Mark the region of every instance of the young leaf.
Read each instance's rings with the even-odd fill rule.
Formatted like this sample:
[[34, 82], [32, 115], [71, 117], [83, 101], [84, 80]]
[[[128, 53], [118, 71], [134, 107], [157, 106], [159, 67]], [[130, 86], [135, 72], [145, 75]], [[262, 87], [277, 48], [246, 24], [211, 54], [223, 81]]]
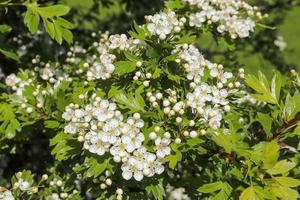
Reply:
[[283, 186], [288, 187], [296, 187], [300, 185], [300, 180], [289, 177], [275, 177], [274, 179]]
[[277, 140], [273, 140], [273, 141], [267, 143], [264, 150], [262, 157], [262, 160], [266, 169], [269, 169], [275, 165], [279, 157], [279, 150], [280, 148], [278, 144]]
[[146, 186], [145, 189], [146, 190], [148, 194], [152, 194], [155, 200], [163, 200], [166, 194], [165, 195], [165, 191], [163, 187], [162, 180], [159, 180], [159, 183], [152, 184], [152, 183]]
[[288, 160], [282, 160], [278, 162], [273, 166], [273, 167], [267, 170], [268, 173], [274, 175], [279, 174], [283, 174], [289, 171], [295, 167], [296, 165], [296, 163], [287, 161]]
[[239, 198], [241, 200], [259, 200], [270, 199], [274, 199], [272, 194], [269, 193], [269, 192], [258, 186], [251, 186], [247, 188], [241, 193], [241, 194]]
[[136, 68], [136, 62], [128, 61], [117, 61], [119, 62], [115, 62], [114, 65], [116, 66], [115, 73], [121, 76], [122, 75], [126, 74], [127, 73], [133, 72]]
[[279, 75], [277, 73], [273, 76], [271, 84], [271, 89], [269, 83], [267, 79], [263, 73], [259, 71], [258, 76], [258, 78], [252, 75], [248, 75], [245, 80], [245, 81], [249, 87], [250, 87], [254, 90], [260, 94], [253, 94], [252, 96], [257, 99], [271, 104], [278, 104], [280, 95], [281, 83], [281, 79]]
[[38, 5], [36, 4], [26, 4], [27, 11], [26, 12], [24, 19], [24, 23], [28, 28], [30, 32], [31, 33], [35, 33], [37, 31], [40, 20], [40, 17], [38, 13]]

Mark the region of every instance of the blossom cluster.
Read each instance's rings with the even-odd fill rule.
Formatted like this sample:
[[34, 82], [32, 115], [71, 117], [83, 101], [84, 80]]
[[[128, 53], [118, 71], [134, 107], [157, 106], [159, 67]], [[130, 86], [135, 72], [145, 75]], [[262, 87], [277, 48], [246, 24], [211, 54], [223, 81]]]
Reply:
[[68, 123], [63, 130], [67, 133], [79, 135], [78, 140], [84, 143], [83, 148], [91, 152], [101, 156], [108, 152], [112, 155], [115, 162], [122, 162], [122, 175], [124, 179], [128, 180], [132, 178], [132, 176], [138, 181], [142, 180], [143, 176], [152, 177], [153, 175], [162, 173], [165, 170], [162, 164], [162, 160], [166, 155], [170, 154], [170, 149], [168, 146], [170, 143], [170, 138], [156, 138], [154, 143], [156, 151], [155, 153], [148, 152], [143, 145], [145, 137], [141, 129], [144, 125], [144, 121], [141, 119], [140, 114], [136, 113], [131, 117], [128, 117], [126, 121], [121, 113], [121, 112], [117, 110], [116, 104], [110, 102], [94, 95], [93, 95], [89, 104], [82, 108], [74, 104], [67, 106], [65, 111], [62, 116]]
[[175, 12], [173, 11], [167, 11], [169, 12], [165, 13], [164, 12], [156, 14], [152, 16], [146, 16], [147, 23], [146, 26], [149, 31], [152, 35], [157, 35], [162, 40], [166, 39], [166, 37], [170, 34], [174, 32], [176, 33], [180, 32], [181, 28], [187, 20], [184, 18], [180, 18], [182, 19], [178, 20]]
[[201, 27], [207, 24], [209, 25], [213, 24], [214, 26], [216, 23], [216, 29], [219, 33], [223, 33], [228, 32], [231, 38], [234, 39], [238, 37], [242, 38], [249, 37], [250, 32], [253, 32], [255, 25], [254, 18], [261, 18], [261, 13], [257, 11], [257, 8], [251, 6], [244, 1], [240, 0], [186, 0], [182, 0], [183, 3], [187, 3], [191, 5], [191, 6], [195, 6], [197, 11], [189, 15], [189, 25], [192, 27]]
[[[5, 80], [6, 85], [10, 87], [14, 93], [13, 97], [16, 103], [20, 104], [22, 109], [26, 109], [26, 113], [32, 113], [34, 109], [42, 109], [46, 100], [47, 96], [52, 95], [62, 82], [71, 82], [72, 78], [62, 69], [57, 68], [57, 65], [53, 66], [49, 63], [39, 62], [39, 56], [32, 60], [34, 64], [40, 64], [41, 67], [34, 66], [34, 71], [27, 70], [17, 75], [13, 73], [7, 76]], [[32, 92], [32, 95], [35, 101], [35, 105], [30, 104], [25, 94], [27, 90]], [[37, 79], [41, 79], [43, 81], [38, 83]], [[45, 84], [41, 83], [44, 82]]]
[[[85, 72], [87, 77], [87, 81], [98, 80], [105, 80], [111, 77], [116, 68], [115, 63], [117, 58], [118, 52], [115, 50], [128, 51], [134, 51], [137, 47], [142, 45], [141, 41], [137, 39], [129, 38], [124, 34], [120, 34], [110, 35], [109, 32], [100, 33], [100, 37], [99, 42], [94, 42], [91, 48], [88, 50], [84, 48], [77, 44], [73, 47], [72, 47], [68, 53], [68, 57], [66, 61], [73, 65], [78, 64], [84, 66], [77, 71], [78, 74]], [[78, 54], [83, 54], [86, 56], [83, 61]], [[94, 33], [93, 36], [96, 37], [97, 33]], [[88, 56], [85, 55], [89, 52]]]
[[0, 187], [0, 199], [3, 200], [15, 200], [15, 199], [12, 194], [10, 190], [4, 190], [2, 191]]
[[[47, 200], [57, 200], [71, 198], [78, 193], [78, 190], [76, 189], [67, 192], [63, 191], [67, 188], [64, 187], [65, 183], [61, 178], [50, 178], [47, 174], [43, 174], [40, 179], [38, 183], [34, 182], [34, 178], [33, 173], [32, 175], [30, 171], [24, 171], [20, 172], [17, 172], [13, 178], [12, 180], [13, 186], [11, 189], [7, 189], [2, 187], [0, 187], [0, 199], [3, 200], [15, 200], [16, 198], [15, 194], [21, 191], [23, 195], [28, 194], [26, 195], [31, 195], [35, 194], [40, 195], [42, 195], [38, 193], [41, 192], [46, 196], [42, 196]], [[45, 194], [43, 190], [47, 191]]]

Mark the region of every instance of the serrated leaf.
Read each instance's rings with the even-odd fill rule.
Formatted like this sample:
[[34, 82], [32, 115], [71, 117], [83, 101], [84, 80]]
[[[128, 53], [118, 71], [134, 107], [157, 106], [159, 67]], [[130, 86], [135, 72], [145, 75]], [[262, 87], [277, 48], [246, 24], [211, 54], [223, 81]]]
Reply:
[[283, 186], [288, 187], [296, 187], [300, 185], [300, 180], [289, 177], [274, 177], [275, 180]]
[[212, 197], [213, 200], [217, 200], [228, 199], [230, 196], [231, 190], [232, 192], [232, 187], [226, 182], [217, 181], [217, 182], [205, 184], [196, 190], [202, 193], [213, 193], [217, 192], [217, 194]]
[[40, 17], [38, 13], [38, 5], [36, 4], [26, 4], [27, 10], [24, 19], [24, 23], [28, 28], [31, 33], [35, 33], [37, 31], [40, 20]]
[[250, 87], [254, 90], [260, 94], [253, 94], [252, 96], [257, 99], [271, 104], [278, 104], [280, 95], [281, 85], [281, 79], [280, 77], [276, 72], [272, 79], [271, 83], [271, 87], [266, 77], [263, 73], [259, 71], [258, 76], [258, 78], [252, 75], [248, 75], [245, 80], [245, 81], [249, 87]]
[[300, 99], [300, 93], [298, 92], [294, 92], [296, 93], [292, 96], [289, 94], [287, 95], [285, 103], [283, 110], [284, 119], [286, 120], [290, 120], [295, 117], [295, 116], [300, 110], [300, 103], [299, 105]]
[[283, 200], [297, 200], [299, 198], [299, 194], [298, 194], [297, 190], [292, 189], [288, 187], [283, 186], [279, 184], [273, 184], [271, 188], [272, 193], [273, 193], [278, 197]]
[[136, 67], [136, 62], [128, 61], [117, 61], [119, 62], [115, 62], [114, 65], [116, 66], [115, 73], [121, 76], [122, 75], [135, 71]]
[[268, 114], [262, 113], [258, 112], [260, 113], [257, 113], [257, 118], [258, 120], [261, 124], [262, 125], [265, 132], [268, 137], [271, 137], [272, 135], [271, 131], [272, 123], [272, 119]]
[[45, 29], [52, 39], [54, 39], [55, 35], [54, 23], [53, 25], [53, 23], [48, 21], [47, 19], [43, 19], [43, 21]]
[[160, 181], [158, 183], [154, 183], [146, 186], [145, 189], [146, 190], [148, 194], [152, 194], [155, 200], [163, 200], [165, 195], [165, 191], [163, 187], [162, 180], [158, 180]]
[[66, 28], [67, 29], [73, 29], [74, 27], [74, 25], [70, 22], [61, 17], [57, 17], [56, 22], [57, 23], [62, 27]]
[[124, 92], [120, 91], [119, 92], [119, 93], [114, 96], [116, 102], [122, 105], [119, 106], [122, 107], [124, 109], [128, 109], [132, 112], [130, 113], [137, 112], [145, 112], [144, 107], [144, 105], [140, 103], [139, 102], [132, 94], [127, 94], [127, 96]]
[[53, 5], [51, 6], [43, 7], [39, 7], [38, 10], [39, 13], [42, 17], [47, 18], [59, 17], [65, 15], [69, 12], [70, 8], [68, 6], [62, 5]]
[[169, 162], [169, 168], [174, 169], [175, 169], [177, 163], [182, 160], [182, 154], [180, 150], [179, 149], [178, 150], [179, 146], [180, 145], [173, 143], [170, 145], [172, 150], [171, 154], [166, 157], [165, 157], [164, 161], [167, 162]]
[[264, 151], [262, 155], [262, 160], [266, 169], [270, 169], [271, 168], [276, 164], [279, 157], [279, 150], [280, 148], [278, 143], [277, 140], [273, 140], [273, 141], [267, 143], [265, 147]]
[[201, 192], [202, 193], [212, 193], [216, 191], [221, 190], [223, 183], [224, 182], [218, 181], [217, 182], [205, 184], [197, 189], [197, 191]]
[[296, 165], [296, 163], [287, 161], [288, 160], [282, 160], [278, 162], [273, 166], [273, 167], [267, 170], [268, 173], [274, 175], [279, 174], [283, 174], [289, 171], [295, 167]]
[[136, 62], [140, 60], [139, 57], [138, 57], [130, 52], [126, 51], [124, 51], [124, 54], [125, 56], [129, 61]]
[[239, 198], [241, 200], [259, 200], [270, 199], [274, 199], [271, 193], [258, 186], [251, 186], [247, 188], [241, 193], [241, 194]]
[[97, 157], [97, 159], [95, 158], [89, 158], [87, 159], [86, 164], [88, 166], [88, 170], [86, 172], [87, 177], [92, 177], [96, 178], [97, 177], [101, 174], [108, 168], [109, 164], [109, 162], [111, 158]]

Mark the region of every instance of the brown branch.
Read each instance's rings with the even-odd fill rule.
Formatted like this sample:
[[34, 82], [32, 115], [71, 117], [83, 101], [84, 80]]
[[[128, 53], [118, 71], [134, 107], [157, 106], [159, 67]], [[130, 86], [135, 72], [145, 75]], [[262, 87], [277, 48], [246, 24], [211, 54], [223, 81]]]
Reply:
[[300, 121], [300, 113], [298, 114], [292, 119], [286, 122], [284, 122], [284, 124], [278, 128], [276, 129], [275, 133], [271, 139], [279, 138], [282, 134], [283, 134], [290, 128], [296, 124]]

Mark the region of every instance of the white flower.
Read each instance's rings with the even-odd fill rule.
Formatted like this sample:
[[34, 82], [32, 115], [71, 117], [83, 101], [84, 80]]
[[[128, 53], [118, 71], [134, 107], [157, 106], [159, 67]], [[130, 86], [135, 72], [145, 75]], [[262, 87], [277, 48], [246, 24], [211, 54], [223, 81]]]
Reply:
[[54, 70], [52, 68], [48, 67], [45, 67], [40, 70], [40, 75], [43, 80], [48, 80], [52, 77], [54, 76]]
[[120, 156], [121, 158], [127, 156], [128, 156], [128, 154], [126, 150], [127, 149], [127, 145], [122, 142], [120, 138], [117, 139], [117, 140], [110, 149], [110, 153], [114, 156]]
[[108, 142], [112, 144], [113, 144], [117, 141], [117, 137], [121, 134], [121, 131], [119, 125], [120, 125], [120, 121], [116, 119], [112, 119], [105, 123], [105, 124], [101, 132], [100, 136], [102, 141], [104, 142]]
[[13, 72], [12, 74], [11, 74], [7, 76], [5, 81], [6, 85], [10, 86], [11, 87], [15, 86], [15, 85], [21, 81]]
[[164, 167], [161, 162], [156, 159], [156, 155], [152, 153], [148, 153], [148, 152], [144, 154], [144, 156], [145, 162], [143, 172], [145, 176], [150, 177], [154, 176], [155, 174], [159, 174], [163, 173], [164, 169]]
[[85, 137], [84, 148], [89, 150], [92, 153], [94, 153], [100, 155], [106, 154], [104, 153], [109, 149], [110, 145], [108, 142], [103, 142], [101, 139], [101, 133], [98, 133], [91, 131], [87, 133]]
[[46, 200], [60, 200], [60, 198], [58, 194], [56, 193], [52, 194], [52, 195], [47, 197]]
[[170, 139], [158, 137], [155, 141], [156, 154], [158, 158], [163, 158], [168, 155], [170, 154], [171, 150], [169, 146], [168, 146], [170, 143]]
[[74, 123], [70, 123], [64, 127], [64, 132], [67, 133], [74, 134], [78, 132], [77, 125]]
[[128, 41], [128, 39], [126, 35], [124, 34], [120, 34], [122, 35], [115, 34], [117, 35], [111, 35], [109, 38], [109, 40], [110, 44], [108, 45], [110, 49], [115, 49], [119, 48], [121, 50], [125, 50], [129, 48], [130, 44]]
[[176, 15], [173, 11], [170, 11], [166, 13], [155, 14], [154, 16], [147, 16], [147, 20], [150, 22], [147, 25], [147, 29], [149, 30], [151, 34], [160, 36], [161, 39], [163, 39], [168, 35], [179, 25], [179, 21], [177, 20]]
[[192, 5], [196, 5], [198, 7], [198, 11], [189, 15], [189, 25], [192, 27], [201, 27], [205, 24], [212, 26], [216, 24], [217, 30], [220, 33], [228, 32], [232, 39], [238, 37], [242, 38], [249, 37], [250, 32], [253, 32], [255, 24], [253, 20], [255, 12], [255, 8], [241, 0], [182, 0], [182, 2], [186, 2]]
[[18, 181], [19, 186], [20, 190], [25, 191], [29, 189], [31, 185], [30, 184], [29, 182], [24, 180], [20, 178]]
[[129, 158], [128, 161], [121, 166], [122, 172], [122, 177], [127, 180], [131, 179], [132, 177], [133, 176], [135, 180], [140, 181], [143, 179], [143, 174], [142, 169], [143, 171], [143, 166], [142, 162], [137, 159], [133, 156]]
[[3, 200], [15, 200], [15, 199], [12, 194], [11, 191], [7, 190], [3, 191], [5, 192], [0, 192], [0, 199]]

